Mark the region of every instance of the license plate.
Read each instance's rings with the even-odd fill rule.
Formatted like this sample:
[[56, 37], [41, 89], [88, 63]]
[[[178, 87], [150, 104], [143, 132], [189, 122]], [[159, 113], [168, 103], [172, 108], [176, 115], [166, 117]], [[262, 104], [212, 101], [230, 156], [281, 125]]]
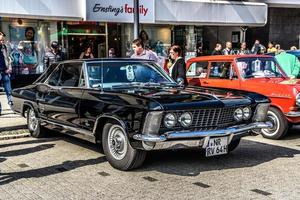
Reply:
[[206, 157], [208, 157], [218, 155], [227, 154], [228, 150], [228, 137], [219, 137], [217, 138], [213, 138], [209, 139], [208, 146], [206, 148]]

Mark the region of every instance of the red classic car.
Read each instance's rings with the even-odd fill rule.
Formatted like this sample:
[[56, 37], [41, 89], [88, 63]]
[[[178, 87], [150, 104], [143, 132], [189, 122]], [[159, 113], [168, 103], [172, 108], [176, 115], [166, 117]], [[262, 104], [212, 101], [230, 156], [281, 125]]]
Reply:
[[300, 81], [296, 79], [289, 79], [273, 57], [264, 55], [229, 55], [227, 56], [206, 56], [189, 59], [187, 63], [187, 78], [190, 85], [218, 88], [224, 88], [235, 89], [259, 93], [264, 95], [270, 98], [272, 102], [268, 114], [268, 118], [273, 124], [273, 128], [262, 129], [261, 133], [265, 138], [276, 139], [281, 139], [292, 125], [300, 123]]

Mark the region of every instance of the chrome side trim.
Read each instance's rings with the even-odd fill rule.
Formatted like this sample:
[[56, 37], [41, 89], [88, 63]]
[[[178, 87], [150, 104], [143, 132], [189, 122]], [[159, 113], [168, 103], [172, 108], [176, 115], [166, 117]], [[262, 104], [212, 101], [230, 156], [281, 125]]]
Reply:
[[[77, 128], [65, 125], [60, 124], [46, 120], [40, 118], [41, 122], [44, 122], [54, 126], [63, 128], [65, 130], [63, 130], [59, 132], [65, 134], [78, 138], [94, 143], [96, 143], [96, 139], [93, 134], [92, 132], [79, 128]], [[71, 133], [67, 131], [72, 131], [72, 133]]]
[[291, 111], [285, 114], [287, 117], [300, 117], [300, 112]]
[[[226, 129], [222, 129], [207, 131], [171, 131], [159, 136], [153, 135], [147, 135], [139, 134], [133, 135], [133, 139], [148, 142], [164, 142], [171, 139], [200, 139], [206, 137], [204, 143], [207, 143], [210, 137], [227, 136], [231, 135], [231, 134], [236, 135], [242, 134], [248, 131], [255, 129], [270, 128], [273, 126], [272, 123], [268, 122], [257, 122], [246, 125], [241, 125], [230, 127]], [[231, 138], [230, 137], [231, 140], [233, 136], [232, 135]]]

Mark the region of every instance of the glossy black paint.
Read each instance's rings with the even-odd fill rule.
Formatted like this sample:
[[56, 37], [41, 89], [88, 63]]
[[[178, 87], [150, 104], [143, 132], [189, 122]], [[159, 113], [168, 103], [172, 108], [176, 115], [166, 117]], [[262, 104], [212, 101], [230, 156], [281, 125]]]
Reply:
[[[57, 130], [64, 131], [67, 126], [69, 132], [80, 132], [94, 136], [93, 134], [101, 134], [101, 127], [105, 124], [107, 120], [117, 120], [123, 125], [130, 139], [134, 133], [140, 133], [142, 129], [146, 114], [150, 111], [156, 111], [160, 110], [164, 111], [187, 110], [206, 108], [222, 107], [243, 106], [251, 105], [253, 108], [258, 103], [265, 103], [270, 101], [267, 98], [259, 94], [228, 90], [201, 88], [191, 87], [183, 88], [177, 87], [173, 88], [167, 87], [160, 87], [125, 89], [103, 90], [94, 88], [80, 87], [54, 87], [43, 83], [47, 78], [53, 69], [46, 71], [38, 81], [29, 86], [13, 90], [14, 104], [14, 110], [19, 113], [23, 114], [27, 106], [32, 106], [36, 111], [45, 126], [51, 125], [56, 127]], [[84, 60], [75, 62], [82, 62], [83, 66], [87, 62], [96, 61], [94, 60]], [[152, 62], [143, 60], [142, 62]], [[96, 135], [98, 141], [100, 137]], [[125, 59], [127, 63], [130, 60]], [[104, 63], [107, 59], [102, 60]]]

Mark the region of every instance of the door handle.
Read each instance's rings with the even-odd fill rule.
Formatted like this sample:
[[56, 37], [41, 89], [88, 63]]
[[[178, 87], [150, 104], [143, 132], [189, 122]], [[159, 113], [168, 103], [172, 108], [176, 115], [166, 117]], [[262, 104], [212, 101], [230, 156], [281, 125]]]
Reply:
[[203, 84], [210, 84], [206, 81], [203, 81]]

